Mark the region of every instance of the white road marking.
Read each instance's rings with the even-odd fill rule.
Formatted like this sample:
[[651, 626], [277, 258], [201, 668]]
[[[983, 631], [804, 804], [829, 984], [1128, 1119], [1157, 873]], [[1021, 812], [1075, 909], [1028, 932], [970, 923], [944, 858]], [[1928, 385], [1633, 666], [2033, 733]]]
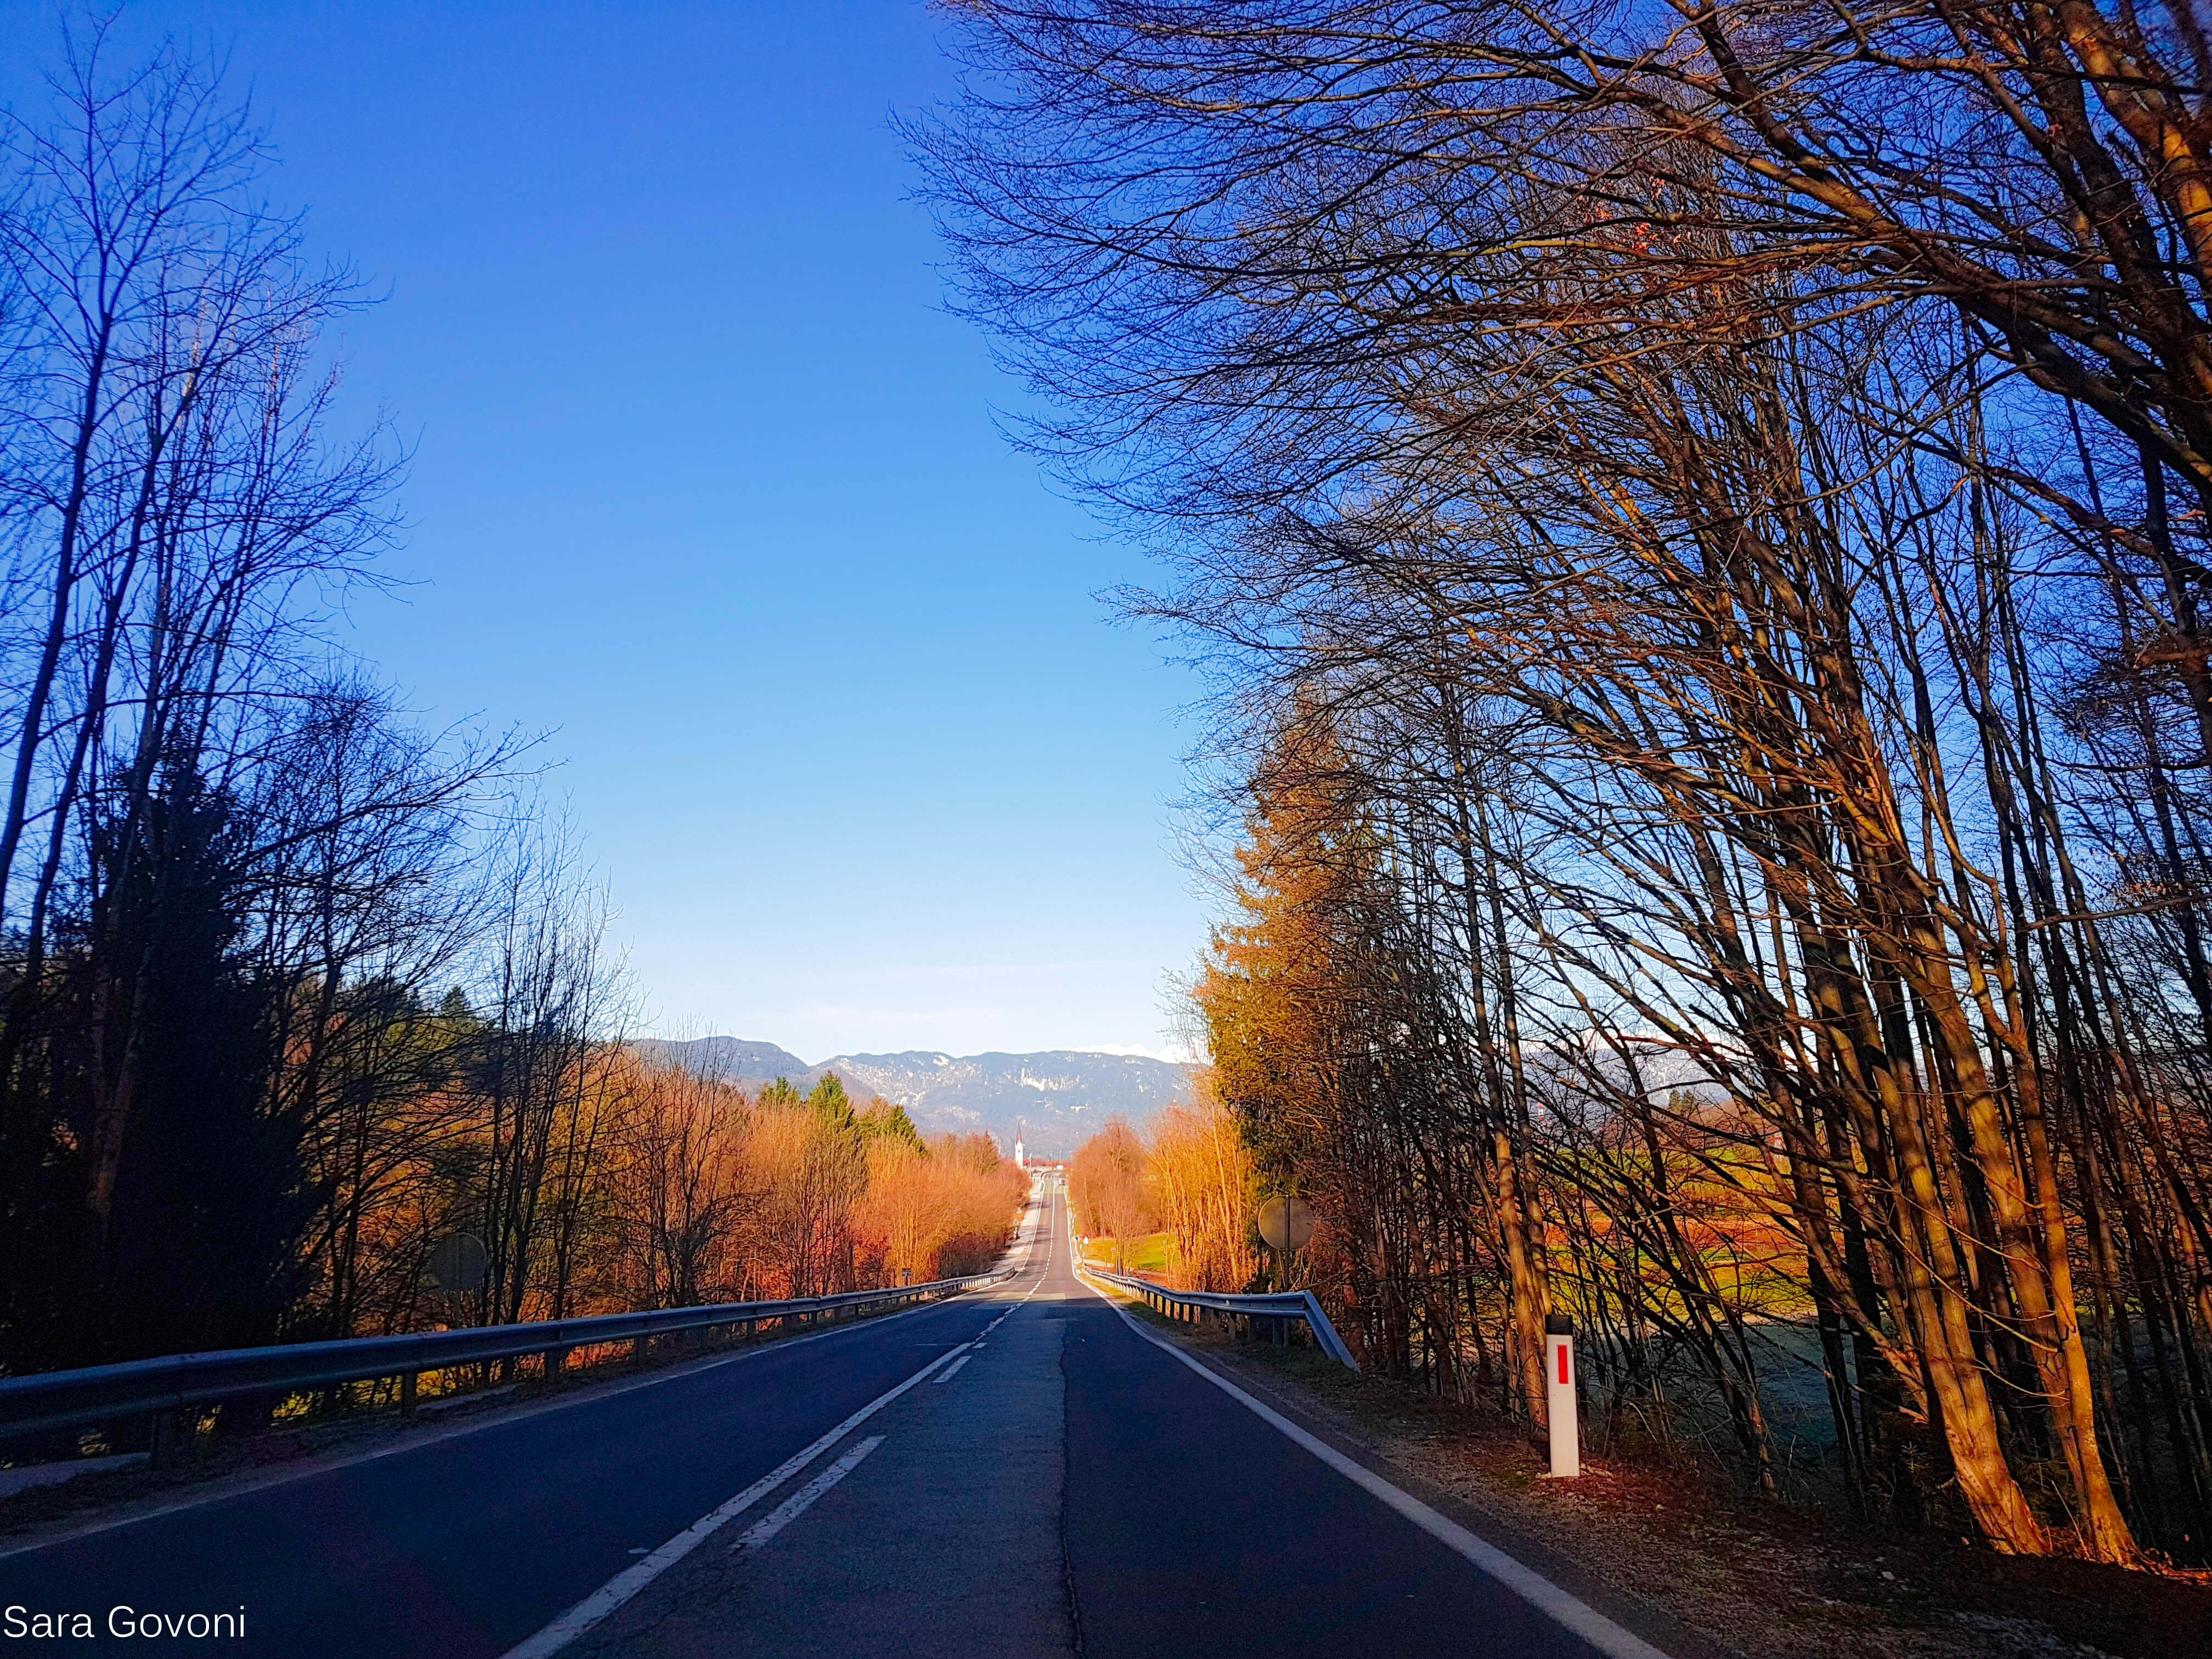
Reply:
[[933, 1380], [936, 1384], [944, 1384], [967, 1363], [973, 1355], [963, 1355], [951, 1365], [944, 1369]]
[[[1053, 1261], [1056, 1235], [1045, 1235], [1046, 1260], [1030, 1291], [991, 1322], [981, 1334], [968, 1346], [970, 1349], [986, 1346], [986, 1339], [1018, 1309], [1024, 1304], [1042, 1288]], [[1036, 1249], [1032, 1242], [1029, 1260], [1034, 1261]], [[1028, 1262], [1025, 1261], [1024, 1271], [1027, 1270]]]
[[0, 1560], [32, 1553], [191, 1510], [421, 1449], [491, 1429], [501, 1428], [555, 1412], [586, 1407], [813, 1343], [840, 1339], [900, 1319], [956, 1305], [951, 1297], [799, 1336], [784, 1337], [733, 1353], [681, 1364], [644, 1377], [625, 1382], [594, 1382], [572, 1394], [524, 1406], [494, 1410], [448, 1428], [416, 1432], [392, 1443], [365, 1450], [307, 1459], [277, 1471], [213, 1483], [186, 1498], [151, 1504], [0, 1547]]
[[532, 1637], [507, 1651], [501, 1659], [546, 1659], [611, 1614], [731, 1520], [761, 1500], [863, 1422], [927, 1377], [947, 1360], [966, 1352], [967, 1343], [951, 1349], [852, 1415], [797, 1454], [558, 1616]]
[[1505, 1553], [1316, 1437], [1168, 1340], [1150, 1332], [1087, 1277], [1082, 1281], [1112, 1308], [1129, 1328], [1236, 1400], [1310, 1453], [1394, 1510], [1609, 1659], [1668, 1659], [1668, 1656]]
[[745, 1532], [732, 1547], [732, 1553], [760, 1547], [836, 1484], [884, 1440], [879, 1434], [859, 1442], [798, 1492]]
[[[964, 1363], [973, 1343], [963, 1343], [951, 1349], [847, 1419], [789, 1460], [562, 1613], [535, 1635], [503, 1655], [501, 1659], [547, 1659], [611, 1613], [731, 1520], [767, 1496], [853, 1429], [951, 1360], [954, 1369]], [[988, 1324], [985, 1336], [1036, 1293], [1050, 1267], [1055, 1238], [1047, 1232], [1045, 1267], [1026, 1294]], [[863, 1450], [842, 1462], [845, 1470], [866, 1453]], [[783, 1507], [787, 1508], [802, 1498], [811, 1503], [804, 1490]], [[835, 1483], [825, 1470], [821, 1490]], [[1033, 1238], [1028, 1256], [1034, 1261], [1036, 1243]], [[869, 1442], [868, 1450], [881, 1438]]]

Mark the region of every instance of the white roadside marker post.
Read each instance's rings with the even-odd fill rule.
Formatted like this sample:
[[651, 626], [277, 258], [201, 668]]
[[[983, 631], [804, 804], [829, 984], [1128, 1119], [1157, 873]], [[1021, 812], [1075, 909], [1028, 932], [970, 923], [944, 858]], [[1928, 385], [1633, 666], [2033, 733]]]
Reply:
[[1547, 1315], [1546, 1324], [1546, 1382], [1551, 1478], [1572, 1478], [1579, 1476], [1579, 1437], [1571, 1318], [1565, 1314]]

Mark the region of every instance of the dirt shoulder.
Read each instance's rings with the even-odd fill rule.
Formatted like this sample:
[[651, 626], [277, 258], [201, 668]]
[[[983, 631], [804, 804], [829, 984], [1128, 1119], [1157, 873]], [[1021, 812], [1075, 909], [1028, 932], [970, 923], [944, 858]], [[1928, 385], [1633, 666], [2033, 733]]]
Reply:
[[1522, 1426], [1471, 1407], [1436, 1400], [1406, 1384], [1355, 1375], [1306, 1348], [1280, 1350], [1164, 1320], [1141, 1304], [1125, 1303], [1132, 1316], [1207, 1361], [1275, 1407], [1572, 1589], [1650, 1608], [1657, 1617], [1630, 1621], [1663, 1648], [1668, 1625], [1687, 1633], [1674, 1647], [1763, 1659], [2057, 1659], [2057, 1655], [2145, 1659], [2212, 1653], [2212, 1574], [2142, 1573], [2075, 1561], [2002, 1557], [1936, 1534], [1884, 1535], [1844, 1517], [1806, 1514], [1736, 1492], [1722, 1480], [1622, 1461], [1585, 1458], [1579, 1480], [1544, 1480], [1545, 1459]]

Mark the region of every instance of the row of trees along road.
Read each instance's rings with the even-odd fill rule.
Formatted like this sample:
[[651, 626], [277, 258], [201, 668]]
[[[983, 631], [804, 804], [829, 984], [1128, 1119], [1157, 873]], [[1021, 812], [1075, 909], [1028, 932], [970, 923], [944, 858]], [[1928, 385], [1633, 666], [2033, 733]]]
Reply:
[[[362, 302], [358, 284], [308, 254], [301, 222], [264, 204], [264, 143], [203, 64], [173, 50], [126, 65], [97, 32], [64, 41], [47, 108], [9, 118], [0, 156], [0, 1374], [236, 1346], [838, 1289], [975, 1268], [996, 1254], [1025, 1183], [986, 1139], [925, 1144], [902, 1111], [878, 1101], [858, 1109], [832, 1078], [804, 1099], [787, 1085], [755, 1099], [712, 1080], [645, 1066], [622, 1044], [626, 1000], [572, 836], [533, 809], [526, 743], [421, 728], [319, 625], [373, 570], [390, 531], [397, 463], [386, 433], [333, 436], [336, 380], [320, 331]], [[483, 1285], [448, 1297], [423, 1277], [433, 1244], [465, 1231], [487, 1247]]]
[[1178, 1288], [1235, 1292], [1266, 1288], [1255, 1220], [1262, 1195], [1259, 1172], [1238, 1118], [1212, 1093], [1210, 1079], [1201, 1073], [1195, 1102], [1164, 1108], [1141, 1138], [1125, 1119], [1115, 1117], [1081, 1146], [1069, 1167], [1067, 1194], [1079, 1230], [1114, 1242], [1115, 1271], [1128, 1269], [1127, 1243], [1157, 1228], [1166, 1236], [1168, 1259], [1165, 1277]]
[[[396, 1103], [451, 1055], [450, 1029], [423, 1006], [427, 986], [489, 962], [507, 972], [505, 1015], [562, 981], [570, 964], [526, 963], [533, 914], [471, 875], [517, 781], [518, 744], [422, 732], [314, 625], [370, 568], [387, 534], [396, 460], [384, 432], [342, 440], [329, 430], [336, 385], [318, 334], [361, 301], [355, 280], [307, 257], [300, 222], [264, 205], [260, 137], [198, 64], [174, 53], [118, 65], [96, 34], [65, 41], [47, 106], [9, 117], [0, 165], [0, 1365], [17, 1370], [344, 1329], [354, 1306], [362, 1199], [383, 1177]], [[532, 901], [566, 891], [523, 834], [490, 858]], [[515, 1158], [510, 1116], [495, 1156]]]
[[1181, 629], [1217, 674], [1221, 802], [1243, 825], [1237, 921], [1221, 933], [1199, 990], [1223, 1097], [1271, 1176], [1295, 1178], [1325, 1218], [1310, 1271], [1373, 1365], [1539, 1415], [1544, 1317], [1577, 1316], [1602, 1427], [1678, 1431], [1702, 1401], [1748, 1480], [1784, 1480], [1766, 1417], [1790, 1334], [1817, 1342], [1842, 1485], [1869, 1512], [1976, 1529], [2004, 1551], [2203, 1557], [2212, 1520], [2212, 666], [2205, 624], [2211, 479], [2212, 44], [2188, 4], [1668, 3], [975, 0], [956, 13], [967, 90], [940, 119], [913, 127], [975, 312], [1048, 397], [1033, 441], [1167, 554], [1177, 580], [1129, 607]]

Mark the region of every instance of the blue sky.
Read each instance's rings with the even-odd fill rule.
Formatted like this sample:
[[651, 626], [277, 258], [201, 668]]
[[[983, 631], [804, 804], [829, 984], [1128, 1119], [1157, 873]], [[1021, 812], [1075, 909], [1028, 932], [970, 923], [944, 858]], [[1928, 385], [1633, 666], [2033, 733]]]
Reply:
[[[413, 582], [400, 599], [357, 602], [349, 633], [428, 714], [551, 729], [552, 775], [620, 912], [616, 929], [653, 1029], [769, 1039], [814, 1060], [840, 1051], [1170, 1046], [1168, 982], [1203, 944], [1206, 910], [1173, 855], [1170, 828], [1196, 683], [1146, 634], [1110, 623], [1092, 593], [1150, 574], [1007, 448], [991, 413], [1020, 400], [975, 329], [943, 313], [936, 244], [888, 113], [943, 96], [951, 79], [921, 3], [333, 4], [135, 0], [124, 12], [126, 40], [175, 32], [222, 46], [282, 153], [271, 196], [308, 210], [313, 246], [355, 262], [390, 297], [346, 325], [342, 344], [355, 409], [384, 408], [416, 451], [392, 573]], [[50, 46], [54, 8], [0, 0], [7, 59]]]

